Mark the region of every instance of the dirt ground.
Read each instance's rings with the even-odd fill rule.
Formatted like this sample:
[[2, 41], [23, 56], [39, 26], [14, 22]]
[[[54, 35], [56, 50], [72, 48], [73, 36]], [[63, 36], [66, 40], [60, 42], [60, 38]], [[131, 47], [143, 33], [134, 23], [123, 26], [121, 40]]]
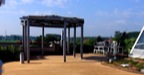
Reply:
[[65, 64], [63, 61], [63, 57], [62, 55], [57, 56], [55, 55], [45, 56], [42, 60], [41, 57], [37, 57], [37, 60], [31, 60], [30, 64], [27, 64], [25, 61], [25, 64], [20, 64], [20, 62], [19, 61], [6, 63], [3, 66], [3, 74], [1, 75], [141, 75], [139, 74], [128, 72], [114, 68], [107, 66], [102, 65], [101, 62], [103, 60], [105, 60], [105, 57], [100, 55], [92, 54], [84, 54], [84, 59], [81, 60], [79, 55], [78, 53], [76, 58], [73, 58], [73, 56], [67, 56], [67, 61]]

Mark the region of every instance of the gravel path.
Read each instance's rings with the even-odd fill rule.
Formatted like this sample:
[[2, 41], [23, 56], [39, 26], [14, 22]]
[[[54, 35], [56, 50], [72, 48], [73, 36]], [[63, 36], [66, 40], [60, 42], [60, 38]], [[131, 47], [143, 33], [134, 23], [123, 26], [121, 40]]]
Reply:
[[101, 62], [103, 60], [105, 60], [105, 57], [100, 55], [92, 54], [84, 54], [84, 58], [86, 58], [82, 60], [79, 58], [79, 54], [78, 53], [76, 58], [73, 58], [73, 56], [67, 56], [67, 62], [65, 63], [63, 63], [63, 56], [45, 56], [44, 59], [38, 59], [40, 58], [39, 56], [37, 60], [31, 60], [30, 64], [27, 64], [25, 61], [25, 64], [21, 64], [18, 62], [10, 62], [3, 65], [3, 70], [4, 70], [2, 75], [139, 75], [141, 74], [132, 73], [121, 70], [107, 66], [102, 65]]

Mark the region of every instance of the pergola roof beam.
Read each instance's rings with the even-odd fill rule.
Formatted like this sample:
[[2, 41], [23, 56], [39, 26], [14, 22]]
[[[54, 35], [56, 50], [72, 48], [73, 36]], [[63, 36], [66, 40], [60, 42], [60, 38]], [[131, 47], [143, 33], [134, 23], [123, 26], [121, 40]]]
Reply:
[[58, 27], [59, 29], [59, 27], [63, 28], [64, 26], [64, 21], [68, 23], [67, 26], [68, 27], [72, 27], [76, 26], [76, 27], [80, 26], [84, 24], [84, 19], [73, 17], [64, 17], [53, 15], [49, 16], [48, 15], [44, 16], [24, 16], [20, 18], [22, 23], [23, 22], [26, 20], [30, 20], [29, 21], [30, 26], [37, 26], [41, 27], [39, 26], [43, 27], [41, 26], [48, 27]]

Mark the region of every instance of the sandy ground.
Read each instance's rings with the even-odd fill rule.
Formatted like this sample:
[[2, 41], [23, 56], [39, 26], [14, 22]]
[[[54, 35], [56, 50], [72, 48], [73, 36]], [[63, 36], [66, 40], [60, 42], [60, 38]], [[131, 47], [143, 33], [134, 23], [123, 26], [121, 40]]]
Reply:
[[104, 57], [99, 55], [93, 54], [84, 54], [84, 58], [86, 59], [81, 60], [79, 56], [79, 54], [78, 53], [76, 58], [73, 58], [73, 56], [67, 56], [67, 61], [65, 64], [63, 61], [63, 56], [45, 56], [44, 59], [41, 59], [33, 60], [29, 63], [31, 64], [27, 64], [25, 61], [25, 64], [20, 64], [18, 60], [18, 62], [10, 62], [3, 65], [3, 74], [1, 75], [139, 75], [141, 74], [132, 73], [121, 70], [107, 66], [105, 66], [101, 64], [101, 60], [105, 59], [104, 58]]

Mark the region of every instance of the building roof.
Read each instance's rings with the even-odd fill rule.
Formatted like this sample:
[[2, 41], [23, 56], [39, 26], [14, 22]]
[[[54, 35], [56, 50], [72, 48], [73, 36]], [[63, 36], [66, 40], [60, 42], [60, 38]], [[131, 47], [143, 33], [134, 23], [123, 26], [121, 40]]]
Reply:
[[75, 17], [65, 17], [54, 15], [49, 15], [41, 16], [31, 15], [29, 16], [24, 16], [20, 18], [22, 23], [26, 20], [27, 21], [28, 20], [29, 21], [29, 25], [31, 26], [35, 26], [42, 27], [42, 26], [47, 27], [52, 27], [63, 28], [64, 26], [64, 22], [67, 22], [67, 27], [72, 27], [76, 26], [76, 27], [80, 26], [84, 24], [84, 19]]

